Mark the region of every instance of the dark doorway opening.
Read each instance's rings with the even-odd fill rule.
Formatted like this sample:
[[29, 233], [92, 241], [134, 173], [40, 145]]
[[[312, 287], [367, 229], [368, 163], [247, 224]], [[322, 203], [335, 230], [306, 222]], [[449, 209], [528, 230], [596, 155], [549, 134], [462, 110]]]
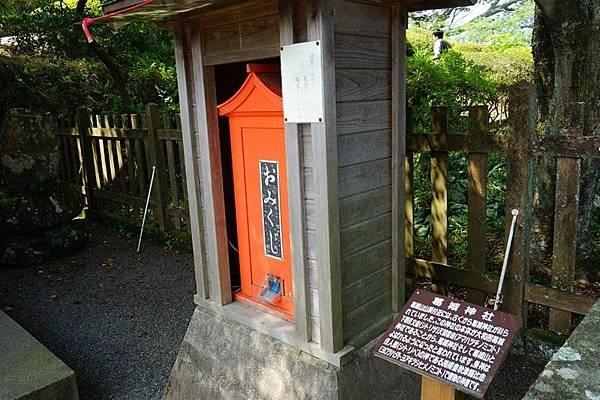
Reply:
[[[232, 290], [233, 294], [241, 288], [241, 281], [238, 248], [238, 241], [237, 226], [235, 206], [233, 174], [229, 123], [227, 117], [219, 117], [219, 127], [221, 158], [226, 221], [227, 227], [228, 249], [230, 268], [230, 275]], [[248, 75], [246, 71], [247, 62], [240, 62], [215, 66], [216, 96], [218, 104], [221, 104], [233, 96], [240, 88]], [[263, 64], [280, 64], [279, 58], [272, 59], [257, 60], [250, 63]]]

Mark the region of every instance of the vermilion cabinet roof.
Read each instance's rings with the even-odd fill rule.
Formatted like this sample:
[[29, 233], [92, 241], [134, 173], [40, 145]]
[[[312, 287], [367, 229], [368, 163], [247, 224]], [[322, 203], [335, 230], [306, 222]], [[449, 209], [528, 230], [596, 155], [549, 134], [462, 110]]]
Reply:
[[280, 74], [276, 72], [250, 72], [247, 78], [241, 87], [230, 99], [218, 106], [219, 115], [224, 116], [236, 113], [283, 113], [282, 103]]

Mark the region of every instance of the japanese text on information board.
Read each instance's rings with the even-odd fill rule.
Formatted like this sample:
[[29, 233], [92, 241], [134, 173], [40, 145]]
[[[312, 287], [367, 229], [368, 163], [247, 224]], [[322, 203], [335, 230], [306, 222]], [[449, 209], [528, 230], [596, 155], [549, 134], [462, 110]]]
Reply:
[[501, 364], [515, 335], [521, 324], [520, 318], [509, 314], [422, 290], [417, 290], [385, 334], [373, 349], [375, 355], [421, 374], [437, 379], [478, 397], [483, 397], [497, 369]]

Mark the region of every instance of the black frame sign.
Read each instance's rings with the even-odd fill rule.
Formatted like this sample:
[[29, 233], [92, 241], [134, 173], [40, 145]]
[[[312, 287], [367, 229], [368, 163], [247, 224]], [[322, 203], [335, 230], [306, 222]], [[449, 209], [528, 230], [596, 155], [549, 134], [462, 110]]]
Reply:
[[479, 398], [483, 397], [497, 370], [504, 360], [511, 344], [521, 325], [521, 318], [504, 312], [498, 311], [423, 290], [416, 290], [392, 324], [371, 351], [374, 355], [417, 373], [445, 383]]
[[263, 236], [265, 255], [281, 260], [283, 259], [283, 253], [281, 231], [280, 192], [279, 191], [279, 167], [277, 161], [260, 160], [259, 164], [261, 187], [261, 199], [263, 219]]

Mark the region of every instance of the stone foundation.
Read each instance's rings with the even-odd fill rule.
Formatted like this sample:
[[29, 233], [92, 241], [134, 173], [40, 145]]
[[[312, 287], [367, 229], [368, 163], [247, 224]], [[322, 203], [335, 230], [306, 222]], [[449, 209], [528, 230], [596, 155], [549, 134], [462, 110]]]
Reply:
[[351, 361], [339, 368], [284, 343], [255, 331], [237, 322], [201, 307], [196, 307], [165, 391], [165, 399], [254, 399], [269, 400], [292, 399], [352, 399], [387, 400], [400, 399], [404, 400], [417, 399], [419, 395], [420, 379], [417, 375], [368, 354], [371, 344], [355, 352]]

